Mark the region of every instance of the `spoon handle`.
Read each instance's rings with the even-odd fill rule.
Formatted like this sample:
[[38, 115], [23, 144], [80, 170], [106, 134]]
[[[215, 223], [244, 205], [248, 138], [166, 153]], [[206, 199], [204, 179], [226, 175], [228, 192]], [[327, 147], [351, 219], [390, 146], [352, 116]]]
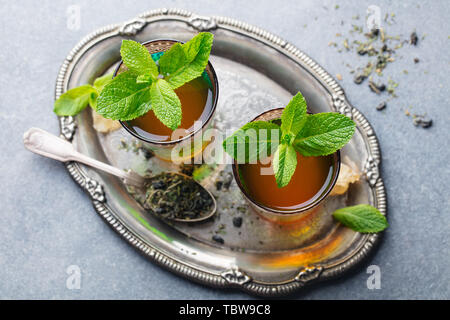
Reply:
[[72, 161], [76, 161], [101, 170], [123, 179], [125, 183], [136, 186], [141, 187], [144, 185], [144, 178], [133, 172], [126, 172], [120, 169], [89, 157], [76, 151], [74, 147], [71, 143], [41, 129], [37, 128], [31, 128], [24, 133], [23, 140], [25, 147], [29, 150], [37, 154], [63, 162]]

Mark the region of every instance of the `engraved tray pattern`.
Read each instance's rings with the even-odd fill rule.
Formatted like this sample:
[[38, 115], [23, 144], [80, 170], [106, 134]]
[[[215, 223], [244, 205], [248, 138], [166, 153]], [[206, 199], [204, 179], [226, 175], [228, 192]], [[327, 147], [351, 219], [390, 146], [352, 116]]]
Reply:
[[[216, 127], [238, 127], [264, 110], [260, 109], [261, 104], [271, 109], [286, 104], [293, 93], [300, 89], [306, 97], [310, 108], [316, 112], [333, 110], [349, 116], [357, 123], [357, 133], [351, 143], [342, 150], [344, 164], [347, 158], [356, 162], [364, 178], [347, 198], [338, 200], [348, 203], [367, 202], [377, 207], [382, 214], [386, 215], [386, 193], [379, 169], [381, 155], [375, 132], [364, 116], [348, 102], [342, 89], [330, 75], [308, 56], [291, 44], [268, 32], [248, 24], [224, 17], [203, 17], [178, 9], [159, 9], [146, 12], [127, 22], [104, 27], [84, 37], [69, 54], [63, 63], [57, 79], [55, 97], [57, 98], [69, 88], [90, 81], [114, 66], [119, 59], [118, 50], [122, 39], [131, 38], [141, 42], [157, 38], [189, 39], [197, 31], [210, 31], [216, 35], [211, 59], [219, 77], [220, 93]], [[217, 224], [208, 223], [195, 227], [179, 224], [168, 224], [154, 217], [148, 217], [131, 198], [118, 180], [73, 162], [65, 165], [75, 181], [90, 195], [95, 210], [117, 233], [150, 259], [176, 273], [197, 282], [220, 288], [235, 287], [253, 294], [263, 296], [275, 296], [288, 294], [299, 289], [312, 282], [338, 276], [357, 264], [368, 255], [380, 238], [380, 234], [362, 235], [333, 225], [331, 229], [344, 239], [332, 251], [327, 259], [296, 260], [296, 254], [304, 254], [299, 247], [301, 243], [293, 243], [290, 238], [266, 244], [259, 250], [257, 244], [262, 242], [251, 228], [243, 229], [250, 232], [241, 241], [241, 246], [221, 246], [207, 239]], [[109, 161], [119, 166], [128, 156], [115, 150], [121, 139], [127, 138], [121, 130], [105, 137], [92, 130], [90, 115], [87, 111], [76, 117], [60, 117], [61, 136], [74, 143], [79, 150], [103, 161]], [[255, 219], [256, 231], [263, 230], [263, 238], [275, 231]], [[237, 237], [236, 230], [232, 229], [230, 240]], [[220, 219], [226, 219], [228, 215], [222, 213]]]

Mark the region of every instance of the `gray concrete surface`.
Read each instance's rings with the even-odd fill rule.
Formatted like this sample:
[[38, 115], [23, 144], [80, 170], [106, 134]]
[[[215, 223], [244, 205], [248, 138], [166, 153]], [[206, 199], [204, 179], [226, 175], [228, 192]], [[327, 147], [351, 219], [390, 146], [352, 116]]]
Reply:
[[[379, 249], [369, 262], [345, 278], [322, 284], [292, 297], [303, 299], [377, 299], [450, 298], [450, 266], [449, 137], [449, 73], [450, 29], [448, 21], [450, 6], [449, 1], [324, 1], [320, 4], [316, 1], [125, 1], [2, 1], [0, 7], [1, 24], [0, 71], [0, 186], [1, 221], [0, 226], [0, 298], [49, 299], [248, 299], [248, 295], [239, 292], [217, 290], [194, 284], [156, 266], [141, 256], [115, 234], [95, 213], [88, 198], [71, 179], [62, 164], [36, 156], [24, 150], [22, 143], [22, 133], [31, 126], [44, 128], [54, 133], [58, 133], [58, 122], [52, 111], [55, 78], [64, 57], [84, 35], [104, 25], [127, 20], [146, 10], [161, 7], [181, 7], [200, 14], [229, 16], [264, 28], [297, 45], [333, 74], [343, 74], [342, 84], [351, 102], [365, 114], [376, 130], [383, 152], [382, 170], [388, 193], [390, 226]], [[379, 5], [383, 17], [386, 12], [395, 12], [396, 23], [388, 27], [391, 33], [407, 35], [416, 28], [420, 36], [427, 35], [416, 47], [401, 49], [403, 58], [388, 67], [385, 74], [400, 82], [397, 99], [390, 102], [384, 112], [375, 111], [375, 106], [384, 98], [371, 93], [365, 84], [359, 87], [353, 84], [345, 62], [355, 60], [354, 53], [339, 53], [327, 43], [336, 40], [335, 33], [347, 33], [352, 16], [359, 14], [364, 17], [366, 9], [371, 4]], [[404, 108], [413, 106], [412, 112], [429, 114], [434, 120], [433, 126], [427, 130], [413, 126], [411, 118], [404, 115]], [[82, 277], [80, 290], [66, 289], [66, 268], [70, 265], [79, 265]], [[368, 275], [366, 269], [370, 263], [381, 267], [381, 290], [369, 290], [366, 285]], [[68, 5], [80, 5], [81, 23], [79, 30], [68, 30], [66, 12]], [[415, 56], [421, 60], [416, 66], [412, 61]], [[408, 75], [401, 73], [405, 68], [409, 71]]]

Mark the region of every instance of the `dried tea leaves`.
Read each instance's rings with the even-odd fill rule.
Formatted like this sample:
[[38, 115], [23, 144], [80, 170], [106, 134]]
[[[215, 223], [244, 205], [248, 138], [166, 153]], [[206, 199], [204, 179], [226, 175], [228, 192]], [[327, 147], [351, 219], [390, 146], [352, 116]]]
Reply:
[[[353, 59], [357, 61], [365, 60], [358, 66], [352, 66], [348, 63], [344, 63], [349, 69], [350, 74], [353, 74], [353, 82], [359, 85], [369, 80], [368, 86], [371, 92], [380, 95], [385, 92], [390, 96], [385, 101], [389, 101], [393, 98], [397, 98], [396, 90], [399, 84], [391, 79], [387, 82], [382, 79], [383, 73], [390, 63], [403, 58], [399, 52], [401, 48], [418, 46], [419, 42], [419, 35], [415, 30], [407, 35], [392, 35], [387, 33], [386, 28], [396, 23], [394, 13], [386, 13], [384, 27], [375, 28], [365, 33], [363, 25], [357, 25], [358, 16], [354, 16], [347, 35], [342, 32], [336, 33], [336, 37], [346, 39], [340, 42], [329, 41], [329, 46], [333, 46], [341, 53], [345, 52], [354, 53], [362, 58]], [[430, 118], [424, 119], [417, 117], [413, 123], [417, 126], [425, 128], [431, 126], [432, 122]], [[384, 101], [375, 108], [382, 111], [386, 105]], [[412, 59], [414, 64], [418, 64], [420, 60], [417, 57]], [[410, 73], [406, 69], [401, 72], [406, 75]], [[339, 73], [338, 81], [344, 78]], [[422, 41], [425, 37], [425, 33], [421, 38]], [[372, 77], [377, 78], [376, 82]]]
[[214, 206], [214, 201], [209, 193], [204, 188], [189, 177], [168, 172], [165, 172], [151, 178], [146, 186], [146, 194], [142, 204], [144, 208], [150, 210], [161, 217], [169, 219], [180, 219], [184, 220], [197, 219], [209, 214]]

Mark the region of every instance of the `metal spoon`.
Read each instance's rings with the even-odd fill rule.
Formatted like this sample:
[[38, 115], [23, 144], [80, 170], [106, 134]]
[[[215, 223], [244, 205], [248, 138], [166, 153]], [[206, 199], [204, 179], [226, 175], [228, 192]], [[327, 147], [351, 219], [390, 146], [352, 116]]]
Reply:
[[[31, 128], [23, 134], [23, 139], [24, 145], [28, 150], [37, 154], [63, 162], [74, 161], [82, 163], [109, 173], [122, 179], [124, 183], [133, 186], [144, 189], [146, 182], [153, 178], [145, 178], [130, 170], [128, 172], [89, 157], [75, 150], [74, 146], [69, 142], [54, 135], [44, 130], [37, 128]], [[209, 194], [213, 202], [213, 205], [209, 213], [198, 218], [192, 219], [186, 219], [174, 218], [171, 220], [182, 222], [197, 222], [205, 220], [213, 216], [216, 211], [217, 206], [216, 201], [211, 193], [197, 182], [188, 176], [177, 172], [170, 172], [179, 175], [186, 179], [190, 179], [196, 183]]]

